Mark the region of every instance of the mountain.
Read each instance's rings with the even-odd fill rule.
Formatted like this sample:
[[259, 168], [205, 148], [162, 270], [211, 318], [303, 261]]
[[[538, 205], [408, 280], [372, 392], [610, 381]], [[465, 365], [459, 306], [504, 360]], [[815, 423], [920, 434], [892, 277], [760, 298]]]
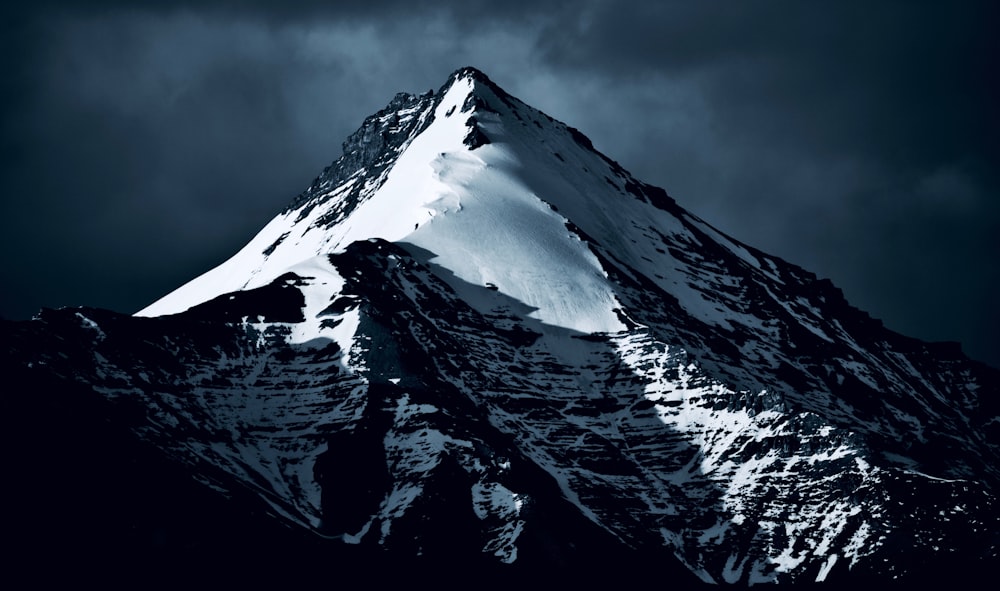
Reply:
[[513, 98], [476, 69], [464, 68], [435, 93], [398, 95], [345, 141], [343, 154], [232, 258], [132, 316], [91, 308], [44, 310], [31, 321], [2, 323], [8, 461], [19, 493], [9, 518], [25, 564], [77, 555], [75, 564], [101, 572], [149, 561], [173, 573], [193, 562], [211, 563], [220, 578], [363, 572], [382, 578], [466, 573], [515, 581], [544, 572], [592, 582], [596, 576], [688, 584], [955, 580], [997, 568], [1000, 539], [1000, 372], [965, 357], [956, 344], [924, 343], [895, 333], [851, 305], [831, 282], [722, 234], [596, 150], [584, 135]]

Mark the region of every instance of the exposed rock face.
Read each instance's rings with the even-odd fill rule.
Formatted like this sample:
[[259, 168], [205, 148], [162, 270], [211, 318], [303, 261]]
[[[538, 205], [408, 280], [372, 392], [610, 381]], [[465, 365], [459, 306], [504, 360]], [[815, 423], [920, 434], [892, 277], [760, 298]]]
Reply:
[[738, 583], [910, 578], [996, 566], [1000, 512], [1000, 377], [996, 370], [966, 359], [955, 346], [924, 343], [893, 333], [850, 305], [830, 282], [726, 237], [598, 152], [583, 135], [510, 97], [478, 71], [463, 68], [437, 94], [399, 95], [346, 141], [343, 156], [231, 260], [159, 301], [134, 318], [96, 309], [46, 310], [30, 323], [3, 323], [5, 370], [16, 379], [8, 397], [15, 412], [62, 412], [41, 401], [56, 387], [55, 405], [83, 405], [90, 417], [109, 417], [115, 430], [137, 434], [146, 453], [238, 500], [240, 507], [265, 507], [296, 531], [318, 534], [314, 553], [347, 566], [401, 560], [517, 576], [543, 568], [587, 575], [612, 568], [638, 579]]

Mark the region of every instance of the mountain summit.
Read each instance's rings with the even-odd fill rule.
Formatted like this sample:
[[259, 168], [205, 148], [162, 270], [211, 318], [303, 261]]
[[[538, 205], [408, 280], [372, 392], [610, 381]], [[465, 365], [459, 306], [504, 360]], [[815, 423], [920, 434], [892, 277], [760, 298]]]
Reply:
[[451, 273], [462, 282], [495, 286], [498, 291], [537, 309], [531, 316], [551, 325], [586, 332], [613, 332], [625, 328], [614, 309], [620, 307], [602, 264], [577, 232], [566, 229], [570, 218], [602, 236], [634, 232], [633, 225], [649, 213], [638, 207], [615, 212], [615, 207], [626, 207], [634, 199], [619, 199], [617, 204], [607, 202], [607, 190], [640, 186], [627, 173], [595, 152], [581, 134], [510, 97], [474, 68], [458, 70], [438, 93], [419, 96], [400, 94], [384, 110], [371, 117], [344, 145], [344, 156], [318, 178], [310, 188], [230, 260], [138, 313], [145, 317], [179, 312], [224, 293], [265, 285], [307, 258], [343, 251], [352, 243], [372, 239], [407, 244], [433, 254], [433, 263]]
[[940, 577], [996, 567], [1000, 526], [1000, 376], [951, 345], [925, 343], [893, 333], [848, 303], [833, 284], [721, 233], [599, 152], [583, 134], [510, 96], [476, 69], [463, 68], [437, 92], [398, 95], [345, 141], [343, 154], [232, 258], [130, 317], [96, 309], [45, 310], [31, 322], [4, 323], [5, 371], [15, 382], [7, 401], [19, 412], [55, 414], [80, 405], [144, 445], [151, 457], [200, 480], [253, 512], [262, 509], [322, 542], [319, 558], [343, 564], [431, 564], [518, 576], [544, 570], [739, 584]]

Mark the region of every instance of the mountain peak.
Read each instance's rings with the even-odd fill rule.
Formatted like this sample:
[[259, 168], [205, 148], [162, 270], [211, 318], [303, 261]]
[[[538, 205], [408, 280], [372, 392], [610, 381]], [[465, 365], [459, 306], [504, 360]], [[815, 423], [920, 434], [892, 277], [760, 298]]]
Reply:
[[484, 81], [489, 81], [488, 76], [480, 70], [472, 66], [464, 66], [454, 71], [449, 77], [450, 80], [466, 79], [470, 79]]
[[[439, 95], [443, 95], [449, 90], [455, 87], [461, 88], [460, 92], [468, 93], [461, 112], [472, 114], [478, 110], [499, 114], [499, 105], [493, 105], [491, 101], [496, 101], [513, 109], [518, 109], [516, 103], [520, 103], [494, 82], [483, 72], [471, 66], [467, 66], [454, 71], [448, 81], [439, 91]], [[522, 102], [521, 108], [527, 107]]]
[[453, 83], [462, 80], [469, 80], [482, 83], [492, 87], [496, 86], [494, 82], [482, 71], [472, 66], [466, 66], [458, 69], [449, 76], [449, 83]]
[[[309, 187], [286, 207], [285, 212], [303, 208], [309, 202], [323, 197], [331, 187], [337, 187], [360, 174], [370, 175], [390, 167], [395, 157], [412, 138], [424, 131], [435, 119], [433, 109], [452, 88], [466, 97], [462, 102], [461, 112], [473, 116], [478, 109], [495, 112], [489, 105], [489, 95], [509, 102], [509, 95], [495, 84], [480, 70], [468, 65], [453, 72], [437, 92], [431, 90], [419, 95], [406, 92], [398, 92], [385, 107], [365, 119], [359, 129], [346, 138], [342, 145], [343, 156], [322, 171]], [[469, 124], [466, 145], [477, 146], [489, 142], [472, 120]]]

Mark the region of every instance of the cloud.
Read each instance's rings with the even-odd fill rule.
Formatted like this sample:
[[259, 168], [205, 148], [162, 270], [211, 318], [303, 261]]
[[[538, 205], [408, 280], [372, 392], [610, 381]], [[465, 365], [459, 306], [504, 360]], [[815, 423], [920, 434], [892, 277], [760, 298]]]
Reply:
[[[32, 22], [32, 37], [20, 40], [20, 51], [7, 54], [28, 56], [12, 95], [28, 99], [4, 105], [4, 139], [18, 142], [6, 151], [25, 165], [3, 167], [4, 194], [21, 196], [3, 200], [4, 252], [25, 248], [39, 255], [14, 259], [9, 266], [24, 279], [1, 294], [6, 315], [27, 316], [37, 308], [40, 290], [62, 289], [67, 301], [43, 300], [44, 305], [102, 303], [94, 294], [108, 291], [74, 274], [77, 266], [112, 268], [145, 295], [142, 300], [105, 300], [104, 306], [135, 309], [191, 277], [233, 252], [340, 153], [340, 141], [399, 90], [421, 91], [440, 86], [448, 72], [468, 63], [495, 61], [499, 72], [505, 69], [501, 54], [524, 64], [528, 46], [520, 42], [523, 32], [485, 25], [465, 26], [448, 10], [407, 18], [358, 19], [354, 14], [344, 18], [267, 20], [252, 12], [240, 15], [173, 10], [105, 12], [91, 9]], [[37, 278], [38, 258], [47, 260], [47, 278]], [[52, 274], [75, 279], [59, 286], [49, 279]], [[74, 262], [59, 253], [71, 252], [88, 260]]]
[[[886, 319], [890, 327], [925, 338], [961, 340], [975, 344], [972, 353], [1000, 362], [1000, 353], [987, 336], [1000, 328], [994, 306], [983, 299], [1000, 287], [995, 265], [982, 257], [994, 242], [1000, 216], [997, 148], [999, 87], [993, 56], [1000, 52], [993, 29], [999, 12], [992, 2], [955, 5], [885, 2], [821, 8], [800, 3], [644, 3], [632, 10], [597, 2], [591, 13], [562, 28], [554, 26], [541, 37], [545, 61], [582, 75], [600, 76], [607, 87], [630, 94], [633, 84], [665, 96], [644, 106], [640, 119], [648, 125], [645, 135], [663, 156], [660, 161], [624, 150], [623, 164], [674, 193], [683, 204], [735, 236], [835, 279], [855, 302]], [[632, 125], [623, 125], [619, 137], [610, 125], [599, 143], [616, 149], [637, 136]], [[680, 103], [689, 127], [671, 122], [678, 113], [677, 92], [688, 98]]]
[[[302, 2], [67, 2], [45, 0], [7, 11], [0, 23], [1, 190], [0, 245], [13, 280], [0, 289], [0, 314], [27, 316], [39, 305], [94, 304], [131, 311], [226, 258], [340, 153], [340, 141], [397, 92], [437, 88], [449, 72], [465, 64], [480, 67], [512, 94], [589, 134], [597, 147], [640, 177], [669, 190], [682, 204], [733, 236], [835, 279], [853, 300], [905, 333], [980, 343], [974, 353], [1000, 364], [1000, 350], [984, 344], [1000, 325], [985, 296], [999, 287], [990, 247], [998, 231], [998, 75], [990, 60], [1000, 52], [991, 29], [999, 10], [991, 3], [940, 4], [881, 2], [818, 8], [797, 3], [583, 2]], [[924, 279], [935, 266], [940, 281]]]

